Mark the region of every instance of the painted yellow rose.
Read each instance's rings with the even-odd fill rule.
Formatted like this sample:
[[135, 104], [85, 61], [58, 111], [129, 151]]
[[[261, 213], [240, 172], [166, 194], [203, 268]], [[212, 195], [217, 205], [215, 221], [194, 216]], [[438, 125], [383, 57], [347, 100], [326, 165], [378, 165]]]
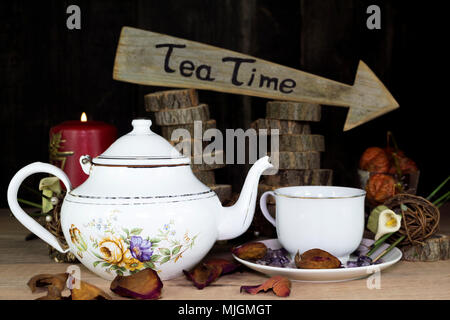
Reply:
[[109, 237], [105, 237], [99, 242], [98, 246], [101, 253], [105, 261], [111, 264], [119, 265], [123, 262], [125, 251], [127, 251], [126, 246], [124, 242], [121, 238]]
[[99, 243], [99, 249], [101, 253], [104, 260], [109, 263], [120, 266], [132, 271], [143, 268], [143, 263], [136, 259], [132, 256], [130, 251], [127, 247], [124, 241], [120, 238], [116, 238], [111, 236], [102, 239]]
[[143, 263], [136, 259], [132, 257], [130, 252], [131, 251], [127, 250], [123, 262], [123, 266], [127, 269], [131, 271], [138, 270], [143, 268]]

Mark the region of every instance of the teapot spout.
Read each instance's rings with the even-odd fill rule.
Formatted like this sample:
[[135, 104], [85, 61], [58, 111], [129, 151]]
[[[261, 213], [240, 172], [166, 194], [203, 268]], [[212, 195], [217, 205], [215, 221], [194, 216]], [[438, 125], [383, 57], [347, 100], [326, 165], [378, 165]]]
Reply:
[[220, 214], [218, 229], [219, 233], [218, 240], [224, 240], [236, 238], [245, 232], [249, 227], [253, 219], [255, 209], [259, 179], [262, 173], [266, 170], [274, 166], [269, 161], [269, 157], [265, 156], [254, 163], [248, 173], [238, 200], [232, 207], [222, 207]]

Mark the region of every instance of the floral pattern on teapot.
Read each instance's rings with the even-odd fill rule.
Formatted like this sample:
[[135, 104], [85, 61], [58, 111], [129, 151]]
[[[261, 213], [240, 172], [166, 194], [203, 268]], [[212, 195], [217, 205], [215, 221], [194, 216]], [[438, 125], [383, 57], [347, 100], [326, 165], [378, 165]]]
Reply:
[[112, 215], [106, 219], [99, 218], [93, 219], [88, 223], [83, 225], [84, 228], [89, 228], [102, 234], [98, 238], [91, 235], [88, 242], [78, 228], [73, 223], [69, 230], [71, 241], [77, 250], [77, 254], [81, 260], [86, 253], [94, 258], [93, 267], [100, 267], [109, 273], [116, 273], [117, 275], [132, 274], [146, 268], [150, 268], [160, 273], [160, 266], [171, 261], [175, 263], [182, 258], [184, 253], [188, 250], [193, 248], [198, 234], [191, 237], [187, 230], [182, 236], [177, 238], [173, 219], [158, 229], [158, 233], [153, 237], [142, 235], [143, 228], [134, 228], [130, 229], [118, 227], [115, 223], [117, 219], [116, 215]]

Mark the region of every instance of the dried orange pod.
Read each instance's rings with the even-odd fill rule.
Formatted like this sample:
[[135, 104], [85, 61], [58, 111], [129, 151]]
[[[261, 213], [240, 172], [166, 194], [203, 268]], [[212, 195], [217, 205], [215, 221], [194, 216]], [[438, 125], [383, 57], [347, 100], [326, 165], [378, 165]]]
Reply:
[[395, 148], [391, 147], [386, 147], [384, 150], [388, 156], [389, 160], [390, 161], [394, 160], [392, 158], [394, 155], [398, 157], [403, 157], [405, 156], [403, 151], [401, 150], [396, 150]]
[[390, 165], [389, 159], [387, 154], [382, 148], [376, 147], [370, 147], [365, 150], [360, 159], [360, 169], [365, 170], [371, 172], [375, 172], [384, 173], [389, 171]]
[[111, 284], [110, 289], [115, 293], [121, 296], [130, 298], [148, 300], [152, 300], [160, 298], [162, 287], [163, 289], [163, 284], [156, 271], [148, 268], [128, 276], [116, 276], [116, 277]]
[[271, 289], [272, 289], [275, 294], [280, 297], [286, 297], [290, 295], [291, 282], [288, 278], [280, 276], [274, 276], [269, 279], [260, 285], [252, 286], [241, 286], [240, 293], [244, 291], [251, 294], [256, 294], [262, 291], [266, 292]]
[[297, 268], [308, 269], [325, 269], [340, 268], [341, 264], [340, 260], [326, 251], [319, 249], [312, 249], [305, 252], [301, 255], [297, 252], [295, 259], [295, 263]]
[[395, 194], [395, 190], [396, 184], [395, 180], [392, 176], [384, 174], [375, 174], [371, 175], [367, 183], [366, 188], [367, 195], [366, 196], [369, 202], [374, 205], [380, 204], [384, 202]]
[[232, 253], [236, 255], [238, 258], [246, 260], [254, 260], [263, 258], [266, 254], [267, 252], [267, 248], [265, 244], [260, 242], [252, 242], [232, 249]]
[[[418, 171], [418, 167], [414, 161], [407, 157], [398, 157], [398, 165], [400, 170], [402, 174], [410, 174]], [[391, 174], [396, 174], [397, 172], [397, 167], [394, 162], [394, 164], [392, 164], [390, 169], [389, 172]]]

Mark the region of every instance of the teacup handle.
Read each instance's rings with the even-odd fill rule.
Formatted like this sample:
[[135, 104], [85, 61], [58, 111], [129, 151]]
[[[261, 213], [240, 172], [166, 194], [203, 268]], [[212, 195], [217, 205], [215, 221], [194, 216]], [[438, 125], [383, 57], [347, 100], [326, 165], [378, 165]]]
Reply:
[[266, 191], [268, 192], [264, 192], [260, 199], [260, 207], [262, 212], [264, 216], [272, 225], [276, 227], [276, 221], [270, 214], [267, 208], [267, 202], [266, 200], [269, 195], [275, 197], [275, 196], [274, 192], [270, 191]]
[[61, 169], [49, 164], [38, 162], [36, 162], [26, 166], [17, 172], [10, 182], [7, 193], [7, 198], [10, 209], [14, 215], [23, 225], [40, 238], [60, 252], [65, 253], [69, 251], [69, 249], [64, 250], [59, 243], [56, 237], [53, 235], [25, 212], [20, 206], [17, 199], [18, 190], [22, 182], [30, 175], [41, 172], [51, 174], [59, 178], [64, 184], [68, 193], [71, 189], [71, 184], [68, 177]]

